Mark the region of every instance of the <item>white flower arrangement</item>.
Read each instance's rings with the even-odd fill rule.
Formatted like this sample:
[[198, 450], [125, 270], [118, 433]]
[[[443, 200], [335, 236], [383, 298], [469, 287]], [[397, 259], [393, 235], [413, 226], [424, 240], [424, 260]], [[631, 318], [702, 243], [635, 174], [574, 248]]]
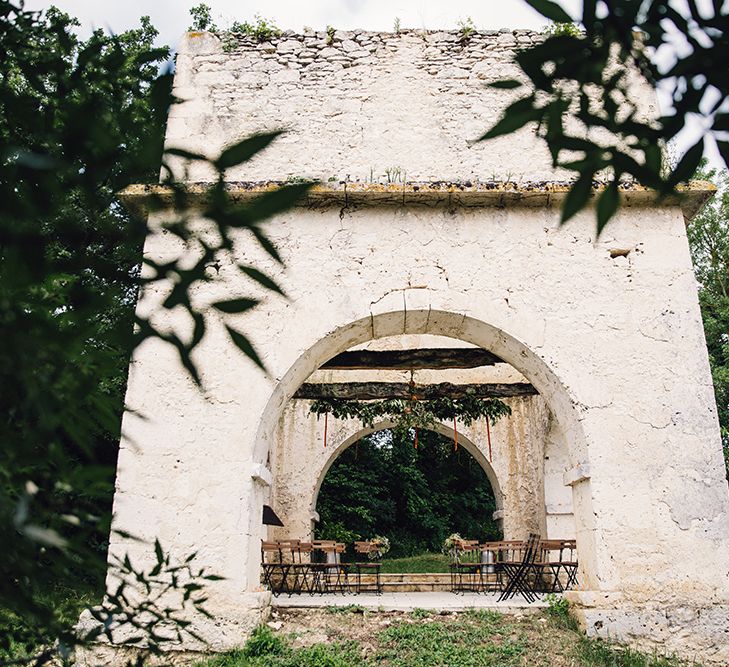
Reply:
[[444, 554], [449, 556], [453, 562], [458, 562], [458, 544], [463, 541], [462, 535], [461, 537], [459, 533], [453, 533], [446, 538], [443, 544], [442, 551]]
[[379, 559], [383, 557], [391, 548], [389, 539], [387, 537], [376, 535], [369, 542], [377, 544], [377, 549], [369, 552], [367, 557], [372, 560]]

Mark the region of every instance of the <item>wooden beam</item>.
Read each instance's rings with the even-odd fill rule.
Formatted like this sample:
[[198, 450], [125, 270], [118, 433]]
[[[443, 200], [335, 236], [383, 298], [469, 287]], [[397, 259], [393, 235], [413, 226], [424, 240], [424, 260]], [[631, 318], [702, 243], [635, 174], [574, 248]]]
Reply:
[[500, 358], [488, 351], [480, 348], [428, 348], [426, 349], [416, 349], [381, 351], [364, 350], [343, 352], [325, 363], [321, 368], [336, 370], [364, 370], [369, 369], [392, 370], [463, 368], [473, 368], [483, 366], [489, 366], [503, 362]]
[[499, 398], [535, 395], [539, 393], [530, 383], [509, 383], [463, 384], [443, 383], [423, 385], [415, 385], [413, 394], [409, 383], [375, 382], [352, 382], [350, 383], [304, 383], [295, 394], [293, 398], [314, 400], [331, 398], [353, 400], [409, 399], [412, 394], [418, 399], [431, 399], [444, 397], [461, 398], [472, 392], [477, 398]]

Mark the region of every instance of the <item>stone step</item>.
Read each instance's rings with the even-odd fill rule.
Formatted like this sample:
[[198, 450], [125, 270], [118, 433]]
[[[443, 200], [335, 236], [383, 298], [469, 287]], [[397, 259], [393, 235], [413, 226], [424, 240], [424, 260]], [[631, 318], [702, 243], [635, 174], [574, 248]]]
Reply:
[[[379, 575], [383, 592], [434, 592], [451, 590], [451, 578], [449, 573], [388, 573]], [[362, 575], [361, 583], [366, 586], [374, 586], [375, 580], [374, 575]], [[495, 584], [496, 580], [495, 575], [486, 575], [485, 579]], [[354, 583], [356, 577], [352, 577], [349, 583]]]
[[381, 581], [394, 582], [408, 582], [429, 583], [443, 581], [450, 581], [450, 573], [382, 573], [380, 576]]
[[448, 591], [452, 588], [449, 581], [445, 582], [382, 582], [382, 586], [383, 592], [425, 592]]

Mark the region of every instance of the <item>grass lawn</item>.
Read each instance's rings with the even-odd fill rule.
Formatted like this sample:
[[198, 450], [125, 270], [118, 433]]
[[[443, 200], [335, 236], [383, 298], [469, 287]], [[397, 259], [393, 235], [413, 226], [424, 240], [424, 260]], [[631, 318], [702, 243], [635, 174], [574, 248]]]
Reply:
[[382, 559], [381, 573], [448, 573], [450, 560], [448, 556], [440, 553], [425, 553], [420, 555], [402, 558], [392, 559]]
[[[0, 607], [0, 665], [7, 663], [14, 664], [32, 664], [33, 661], [23, 661], [27, 656], [31, 656], [39, 652], [39, 646], [54, 641], [54, 636], [48, 633], [42, 622], [37, 624], [27, 623], [23, 617], [14, 612]], [[55, 609], [60, 626], [72, 627], [77, 622], [82, 609], [97, 603], [101, 598], [100, 587], [81, 581], [75, 581], [74, 586], [59, 584], [42, 593], [38, 593], [36, 599]]]
[[258, 629], [243, 649], [197, 662], [196, 667], [536, 667], [683, 667], [695, 664], [641, 653], [613, 644], [586, 638], [576, 630], [564, 607], [556, 605], [548, 611], [536, 614], [509, 616], [486, 610], [440, 614], [419, 609], [412, 612], [369, 612], [357, 607], [274, 611], [273, 620]]

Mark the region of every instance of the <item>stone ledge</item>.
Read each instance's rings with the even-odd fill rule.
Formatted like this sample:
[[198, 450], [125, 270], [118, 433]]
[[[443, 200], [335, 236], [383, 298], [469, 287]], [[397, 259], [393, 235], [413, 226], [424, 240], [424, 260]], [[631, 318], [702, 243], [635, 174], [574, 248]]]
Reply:
[[563, 484], [566, 486], [571, 486], [590, 479], [590, 468], [588, 463], [583, 462], [566, 471], [563, 476]]
[[[309, 207], [348, 206], [390, 206], [417, 205], [473, 208], [504, 207], [544, 208], [561, 205], [572, 184], [562, 181], [547, 181], [518, 184], [500, 181], [478, 182], [455, 182], [433, 181], [398, 184], [347, 182], [315, 184], [298, 205]], [[620, 184], [621, 204], [626, 207], [679, 206], [688, 222], [714, 194], [717, 187], [705, 181], [692, 181], [686, 185], [678, 187], [676, 195], [659, 197], [655, 191], [633, 183]], [[123, 204], [135, 214], [145, 215], [154, 209], [170, 208], [173, 203], [173, 188], [157, 184], [134, 184], [117, 193]], [[230, 182], [225, 186], [233, 201], [244, 203], [259, 195], [273, 191], [286, 183], [278, 181]], [[199, 208], [204, 206], [213, 184], [206, 182], [185, 183], [190, 207]], [[591, 191], [593, 200], [605, 189], [605, 184], [596, 184]]]
[[255, 482], [268, 487], [272, 486], [273, 480], [272, 472], [264, 465], [256, 462], [252, 467], [251, 477]]

